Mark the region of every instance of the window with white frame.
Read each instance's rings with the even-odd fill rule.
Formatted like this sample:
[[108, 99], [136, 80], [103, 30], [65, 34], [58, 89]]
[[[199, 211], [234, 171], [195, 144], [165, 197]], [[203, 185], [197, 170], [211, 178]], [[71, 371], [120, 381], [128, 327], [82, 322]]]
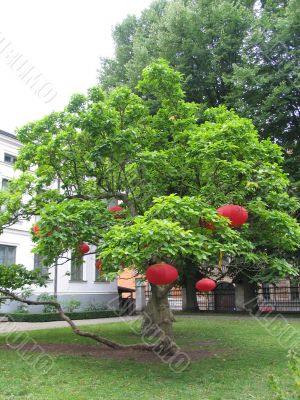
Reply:
[[1, 189], [4, 190], [8, 187], [9, 181], [8, 179], [4, 178], [2, 178]]
[[72, 254], [71, 263], [71, 273], [70, 275], [71, 281], [83, 281], [83, 256], [78, 256], [78, 254]]
[[0, 245], [0, 264], [8, 265], [15, 264], [16, 262], [16, 246]]
[[34, 254], [34, 268], [35, 270], [39, 269], [42, 276], [48, 275], [49, 273], [48, 267], [43, 264], [44, 257], [38, 254]]
[[16, 156], [8, 153], [4, 153], [4, 162], [9, 164], [13, 164], [11, 165], [15, 164], [16, 160]]

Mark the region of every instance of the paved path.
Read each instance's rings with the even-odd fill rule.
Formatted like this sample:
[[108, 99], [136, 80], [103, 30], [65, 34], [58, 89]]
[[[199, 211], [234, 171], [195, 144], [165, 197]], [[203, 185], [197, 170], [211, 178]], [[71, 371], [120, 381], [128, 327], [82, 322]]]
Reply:
[[[0, 333], [6, 333], [14, 331], [24, 331], [41, 330], [59, 328], [69, 327], [68, 323], [64, 321], [53, 321], [49, 322], [34, 322], [36, 323], [28, 322], [0, 322]], [[74, 320], [75, 324], [79, 326], [86, 325], [105, 324], [109, 323], [113, 323], [125, 321], [130, 321], [134, 320], [138, 318], [136, 315], [132, 317], [122, 317], [104, 318], [84, 320]]]
[[[7, 333], [13, 331], [27, 331], [40, 330], [70, 327], [65, 321], [52, 321], [50, 322], [39, 322], [35, 323], [29, 322], [0, 322], [0, 333]], [[229, 320], [248, 320], [253, 318], [247, 315], [233, 315], [231, 314], [227, 315], [221, 314], [223, 315], [214, 314], [216, 315], [196, 314], [190, 315], [175, 315], [175, 319], [206, 319]], [[98, 319], [82, 320], [75, 320], [76, 325], [80, 326], [85, 325], [89, 325], [102, 324], [133, 321], [139, 318], [139, 316], [134, 316], [130, 317], [125, 317], [103, 318]], [[283, 316], [288, 320], [300, 322], [300, 318], [287, 317]], [[262, 315], [261, 319], [265, 319]], [[272, 319], [272, 316], [268, 317]]]

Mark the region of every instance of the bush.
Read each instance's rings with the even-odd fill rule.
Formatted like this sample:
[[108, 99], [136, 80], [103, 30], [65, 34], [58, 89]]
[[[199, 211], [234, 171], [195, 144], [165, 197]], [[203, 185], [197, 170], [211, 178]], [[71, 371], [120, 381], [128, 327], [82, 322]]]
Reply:
[[[30, 314], [25, 314], [11, 313], [7, 315], [9, 321], [22, 322], [41, 322], [58, 321], [62, 320], [59, 314], [57, 313]], [[65, 314], [74, 320], [89, 319], [103, 318], [107, 318], [119, 316], [118, 311], [106, 310], [100, 310], [102, 311], [86, 312], [79, 312], [67, 313]]]
[[62, 303], [63, 307], [63, 309], [67, 312], [72, 313], [77, 309], [80, 307], [81, 303], [79, 300], [73, 299], [71, 299]]
[[[56, 297], [48, 293], [42, 293], [37, 297], [37, 301], [56, 301]], [[56, 308], [54, 306], [50, 305], [44, 305], [43, 312], [46, 313], [54, 313], [56, 312]]]

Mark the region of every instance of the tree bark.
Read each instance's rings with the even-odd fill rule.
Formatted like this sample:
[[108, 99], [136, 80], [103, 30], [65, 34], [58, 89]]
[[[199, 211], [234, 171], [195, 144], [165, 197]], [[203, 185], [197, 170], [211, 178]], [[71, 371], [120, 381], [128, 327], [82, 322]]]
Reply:
[[194, 276], [188, 276], [186, 282], [186, 307], [185, 311], [194, 312], [199, 311], [199, 306], [198, 306], [196, 293], [195, 284], [197, 280]]
[[177, 348], [174, 341], [173, 328], [173, 323], [175, 320], [174, 316], [170, 308], [168, 298], [168, 294], [173, 285], [165, 285], [161, 286], [157, 285], [151, 285], [151, 296], [144, 311], [143, 316], [142, 329], [141, 327], [143, 337], [150, 337], [157, 340], [157, 347], [161, 354], [170, 355], [174, 354]]
[[195, 285], [197, 281], [200, 277], [199, 272], [197, 269], [191, 268], [189, 272], [190, 273], [187, 273], [185, 278], [186, 296], [186, 306], [185, 311], [194, 312], [199, 311], [199, 308], [197, 300], [196, 290]]

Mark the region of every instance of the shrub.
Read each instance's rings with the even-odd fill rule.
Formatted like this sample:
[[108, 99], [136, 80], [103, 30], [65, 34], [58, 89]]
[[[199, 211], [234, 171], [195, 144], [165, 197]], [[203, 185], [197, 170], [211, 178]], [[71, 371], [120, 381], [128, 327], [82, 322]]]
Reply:
[[70, 300], [63, 302], [63, 309], [67, 312], [71, 313], [73, 312], [80, 307], [81, 303], [79, 300], [74, 299], [70, 299]]
[[[37, 301], [56, 301], [56, 298], [52, 295], [48, 293], [42, 293], [37, 297]], [[46, 313], [52, 313], [56, 312], [56, 308], [54, 306], [50, 305], [44, 305], [43, 308], [43, 312]]]
[[[59, 314], [57, 313], [30, 314], [25, 314], [11, 313], [7, 315], [9, 321], [22, 322], [41, 322], [58, 321], [62, 320]], [[115, 317], [119, 315], [118, 311], [106, 310], [100, 310], [102, 311], [86, 312], [79, 312], [67, 313], [65, 314], [74, 320], [88, 319], [105, 318]]]

